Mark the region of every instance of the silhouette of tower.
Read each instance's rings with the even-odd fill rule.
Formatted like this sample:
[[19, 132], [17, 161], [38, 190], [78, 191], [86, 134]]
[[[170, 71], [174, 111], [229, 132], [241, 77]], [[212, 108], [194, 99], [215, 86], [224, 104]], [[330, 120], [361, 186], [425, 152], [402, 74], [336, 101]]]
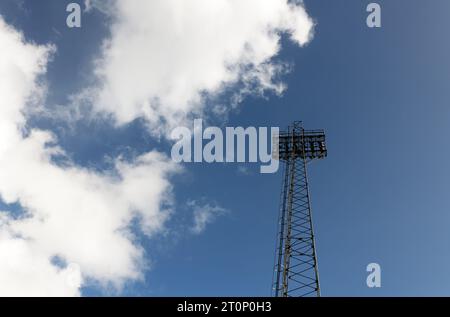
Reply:
[[275, 147], [274, 156], [282, 162], [284, 166], [283, 182], [280, 202], [279, 225], [275, 258], [273, 282], [273, 295], [277, 297], [291, 297], [320, 296], [319, 275], [311, 210], [310, 195], [308, 185], [307, 164], [314, 160], [326, 158], [327, 154], [325, 139], [325, 134], [323, 130], [305, 130], [300, 122], [296, 122], [285, 132], [280, 132], [278, 139], [279, 145]]

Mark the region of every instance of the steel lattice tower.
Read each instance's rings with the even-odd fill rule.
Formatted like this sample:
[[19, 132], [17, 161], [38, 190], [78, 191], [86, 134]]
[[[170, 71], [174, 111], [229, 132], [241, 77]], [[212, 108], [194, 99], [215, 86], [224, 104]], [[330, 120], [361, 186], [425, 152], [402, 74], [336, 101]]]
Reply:
[[285, 132], [281, 132], [278, 138], [279, 145], [275, 147], [274, 156], [284, 163], [283, 182], [280, 201], [279, 226], [275, 258], [273, 282], [273, 295], [277, 297], [291, 297], [320, 296], [319, 277], [312, 217], [311, 212], [310, 195], [308, 185], [307, 164], [313, 160], [326, 158], [327, 154], [324, 130], [305, 130], [300, 122], [296, 122]]

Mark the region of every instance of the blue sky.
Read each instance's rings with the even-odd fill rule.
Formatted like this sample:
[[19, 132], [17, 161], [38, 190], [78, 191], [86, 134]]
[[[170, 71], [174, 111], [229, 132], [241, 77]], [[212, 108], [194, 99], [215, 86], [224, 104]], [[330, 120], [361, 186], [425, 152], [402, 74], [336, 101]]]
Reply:
[[[275, 58], [293, 64], [292, 71], [282, 77], [288, 88], [281, 97], [269, 92], [266, 97], [249, 96], [223, 121], [216, 119], [223, 126], [276, 126], [284, 128], [294, 120], [302, 120], [307, 129], [326, 129], [329, 157], [311, 165], [309, 170], [322, 296], [370, 296], [449, 295], [450, 285], [449, 263], [450, 220], [449, 171], [450, 148], [445, 136], [450, 133], [449, 118], [450, 45], [447, 40], [449, 2], [444, 0], [427, 1], [378, 1], [382, 7], [382, 29], [366, 28], [366, 6], [370, 1], [351, 0], [341, 1], [305, 0], [306, 11], [316, 22], [314, 38], [302, 49], [283, 36], [281, 53]], [[184, 173], [172, 177], [175, 213], [167, 224], [168, 233], [147, 238], [138, 229], [134, 232], [152, 259], [152, 268], [146, 271], [144, 280], [127, 282], [120, 295], [140, 296], [266, 296], [270, 295], [281, 174], [260, 174], [256, 164], [186, 164]], [[65, 7], [70, 0], [25, 1], [22, 7], [16, 1], [0, 0], [0, 12], [6, 22], [23, 31], [27, 39], [38, 44], [55, 43], [58, 51], [50, 63], [46, 77], [49, 84], [48, 104], [65, 106], [70, 95], [90, 84], [89, 75], [103, 39], [109, 35], [108, 19], [96, 10], [83, 15], [83, 28], [67, 29]], [[101, 170], [108, 167], [104, 156], [141, 154], [154, 148], [170, 154], [170, 143], [153, 139], [140, 119], [116, 129], [110, 122], [101, 120], [79, 120], [70, 131], [66, 122], [34, 116], [27, 124], [43, 129], [49, 129], [58, 135], [59, 144], [79, 165]], [[206, 227], [202, 234], [194, 235], [185, 226], [192, 221], [192, 211], [186, 204], [191, 200], [215, 203], [228, 211]], [[382, 270], [382, 288], [370, 290], [366, 285], [366, 265], [372, 262], [380, 263]], [[87, 282], [81, 291], [83, 295], [117, 295], [115, 291]], [[243, 165], [248, 168], [248, 174], [238, 171]]]

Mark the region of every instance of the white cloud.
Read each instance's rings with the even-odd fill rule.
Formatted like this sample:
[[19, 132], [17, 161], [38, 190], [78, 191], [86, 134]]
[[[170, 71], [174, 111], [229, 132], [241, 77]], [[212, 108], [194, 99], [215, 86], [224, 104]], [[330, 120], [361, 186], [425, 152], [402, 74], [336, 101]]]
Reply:
[[15, 238], [5, 231], [0, 230], [0, 262], [0, 296], [40, 296], [44, 295], [51, 296], [75, 296], [79, 295], [79, 287], [81, 280], [81, 272], [74, 270], [70, 267], [63, 269], [59, 269], [51, 263], [46, 255], [38, 251], [32, 243], [20, 238]]
[[[55, 48], [26, 43], [21, 34], [7, 25], [0, 17], [0, 107], [0, 195], [6, 203], [19, 202], [26, 212], [25, 217], [13, 218], [3, 211], [0, 216], [0, 296], [21, 295], [29, 296], [42, 295], [76, 296], [81, 292], [79, 288], [85, 278], [92, 278], [104, 284], [111, 283], [119, 288], [124, 279], [138, 279], [145, 265], [143, 249], [133, 241], [133, 235], [127, 228], [133, 218], [138, 217], [143, 231], [149, 236], [162, 229], [170, 211], [162, 205], [169, 206], [171, 186], [167, 178], [179, 169], [165, 157], [154, 151], [138, 157], [133, 163], [116, 160], [115, 170], [103, 174], [75, 166], [66, 157], [64, 166], [56, 165], [51, 158], [65, 155], [50, 132], [34, 130], [25, 135], [23, 131], [26, 124], [24, 113], [32, 106], [42, 101], [45, 89], [40, 78], [46, 71], [46, 66]], [[56, 256], [76, 266], [59, 267], [51, 261]]]
[[103, 1], [89, 0], [88, 4], [114, 16], [110, 39], [104, 43], [103, 53], [97, 64], [96, 73], [101, 84], [94, 97], [96, 110], [113, 114], [119, 125], [144, 116], [154, 130], [160, 128], [162, 121], [174, 125], [191, 113], [203, 111], [205, 95], [216, 96], [232, 86], [238, 90], [237, 95], [253, 93], [259, 94], [268, 89], [280, 94], [286, 87], [275, 78], [285, 67], [272, 59], [279, 53], [281, 33], [288, 34], [292, 41], [301, 46], [306, 44], [312, 37], [313, 22], [307, 14], [301, 1], [275, 0], [216, 0], [212, 1], [196, 0], [155, 0], [149, 1], [133, 0], [109, 2], [106, 9]]
[[191, 231], [195, 234], [199, 234], [203, 232], [208, 224], [214, 222], [217, 217], [226, 213], [227, 213], [227, 210], [217, 205], [217, 204], [203, 203], [193, 200], [186, 203], [193, 211], [194, 223], [192, 227], [191, 226]]

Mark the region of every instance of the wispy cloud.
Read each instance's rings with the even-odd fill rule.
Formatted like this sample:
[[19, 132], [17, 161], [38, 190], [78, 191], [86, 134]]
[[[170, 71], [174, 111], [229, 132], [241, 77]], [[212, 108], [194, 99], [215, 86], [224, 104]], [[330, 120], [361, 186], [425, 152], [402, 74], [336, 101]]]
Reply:
[[201, 202], [194, 200], [190, 200], [187, 204], [193, 211], [193, 225], [190, 230], [195, 234], [200, 234], [205, 230], [207, 225], [213, 223], [216, 219], [218, 217], [227, 213], [227, 210], [219, 206], [215, 203], [209, 203]]
[[247, 166], [241, 165], [239, 166], [238, 166], [237, 170], [239, 174], [246, 175], [250, 175], [251, 173], [251, 171]]

